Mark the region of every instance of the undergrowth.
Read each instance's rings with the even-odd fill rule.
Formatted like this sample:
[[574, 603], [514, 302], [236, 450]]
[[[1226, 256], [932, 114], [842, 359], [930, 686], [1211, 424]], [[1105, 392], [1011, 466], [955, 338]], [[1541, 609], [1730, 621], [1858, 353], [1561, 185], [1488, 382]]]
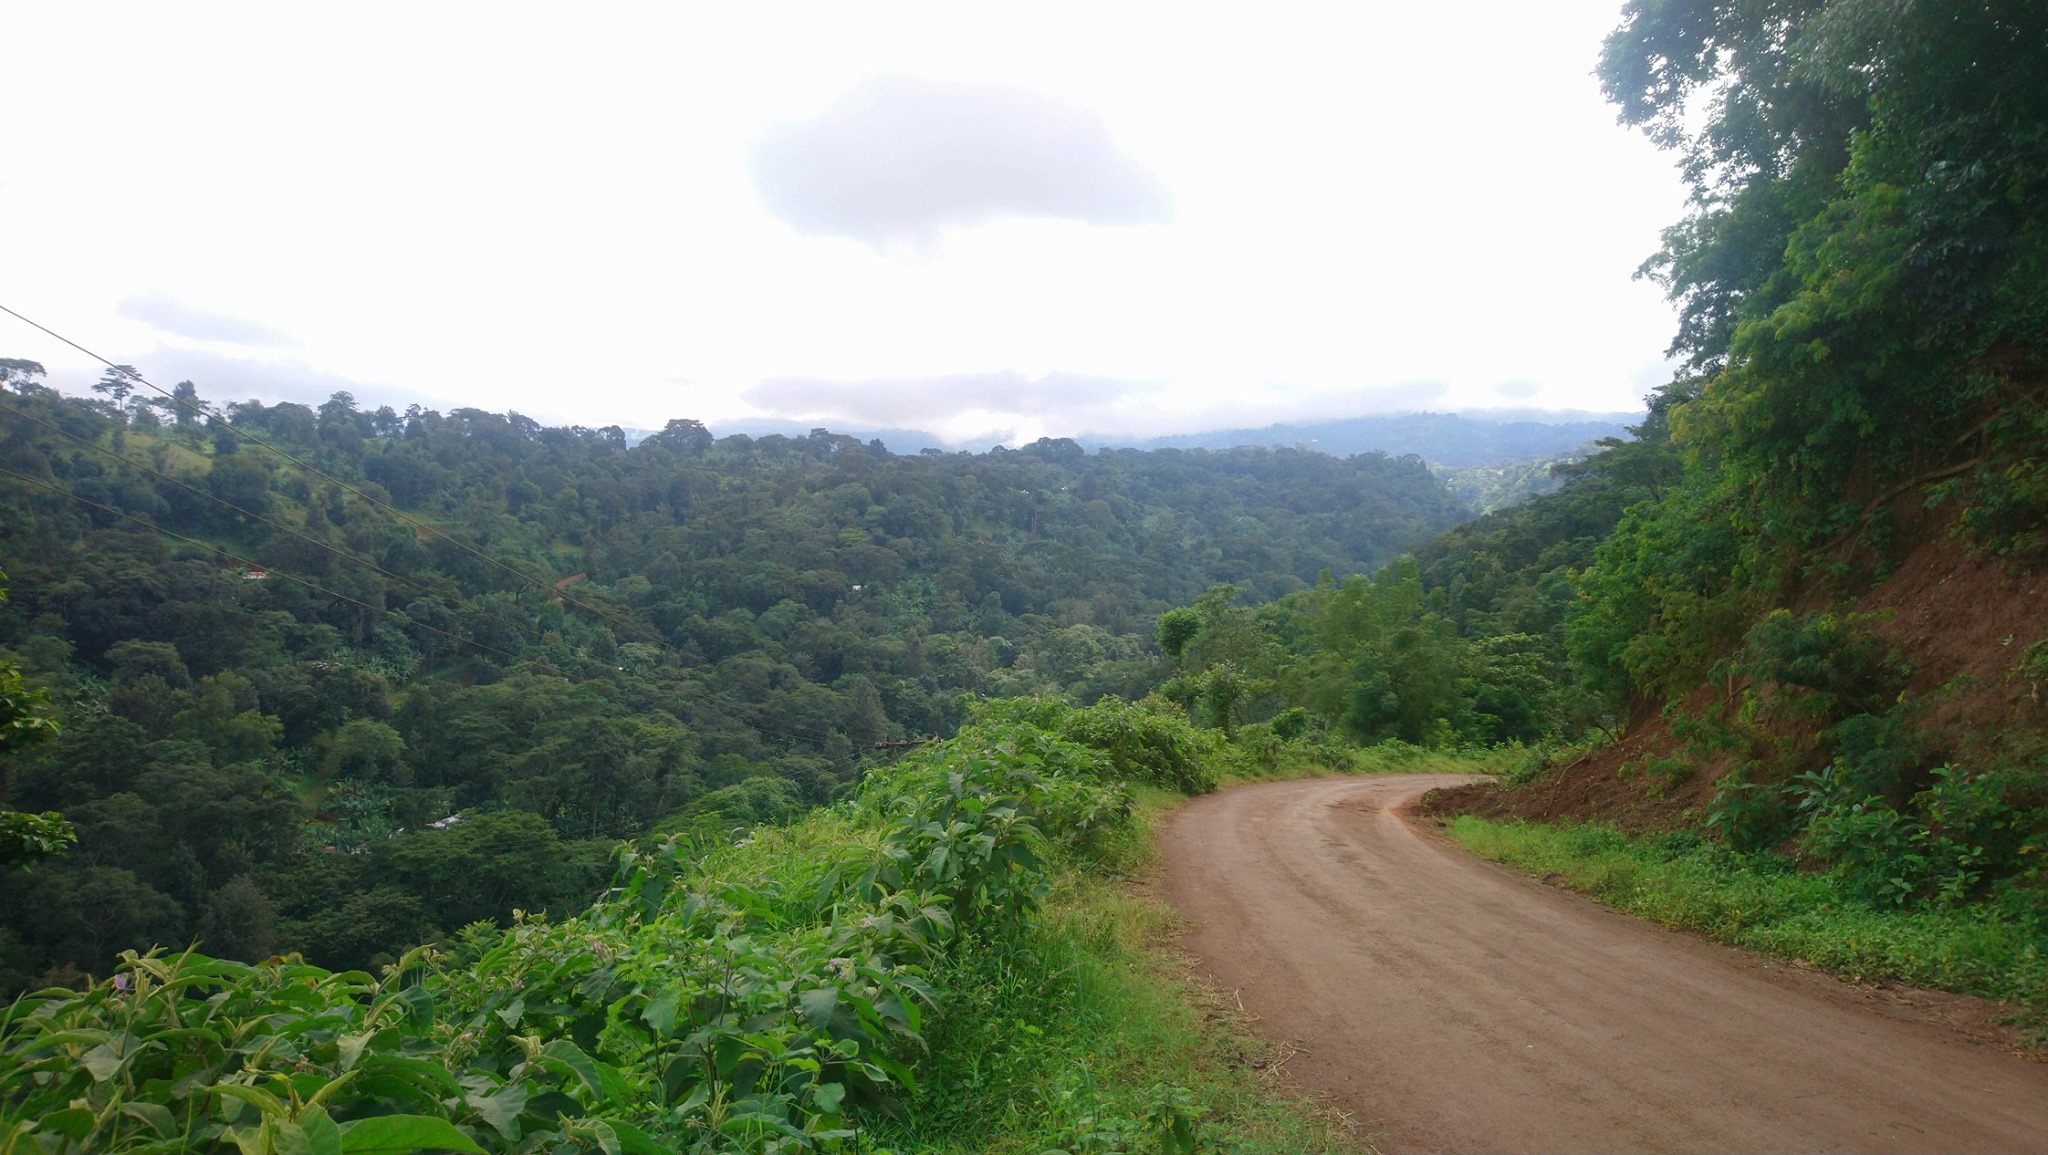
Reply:
[[[720, 846], [679, 840], [623, 851], [617, 886], [586, 912], [557, 922], [517, 912], [509, 930], [481, 923], [375, 977], [278, 959], [254, 966], [187, 953], [129, 952], [117, 974], [84, 990], [44, 989], [0, 1009], [0, 1155], [94, 1151], [370, 1155], [412, 1150], [543, 1153], [995, 1151], [1181, 1155], [1342, 1149], [1321, 1116], [1280, 1100], [1240, 1058], [1247, 1043], [1202, 1015], [1200, 991], [1176, 976], [1158, 948], [1171, 915], [1128, 887], [1148, 851], [1146, 814], [1216, 781], [1205, 738], [1161, 711], [1107, 708], [1048, 714], [1057, 731], [1018, 716], [992, 718], [871, 775], [855, 799]], [[1314, 761], [1283, 750], [1290, 769]]]
[[1151, 865], [1151, 821], [1184, 798], [1176, 793], [1140, 790], [1137, 822], [1086, 868], [1060, 871], [1033, 933], [1022, 941], [982, 943], [933, 976], [936, 984], [953, 992], [954, 1010], [929, 1035], [933, 1071], [906, 1105], [905, 1122], [877, 1131], [907, 1151], [1033, 1155], [1142, 1152], [1336, 1153], [1356, 1150], [1338, 1116], [1303, 1102], [1276, 1085], [1278, 1064], [1211, 992], [1188, 977], [1167, 946], [1177, 922], [1169, 906], [1131, 885]]
[[1888, 908], [1865, 901], [1837, 875], [1800, 872], [1789, 860], [1771, 853], [1742, 853], [1689, 834], [1634, 838], [1601, 825], [1500, 823], [1462, 815], [1449, 823], [1448, 832], [1473, 853], [1531, 872], [1552, 875], [1614, 907], [1668, 926], [1695, 931], [1781, 959], [1801, 960], [1840, 976], [1858, 980], [1887, 979], [2023, 1004], [2035, 1029], [2048, 1022], [2048, 956], [2043, 949], [2045, 927], [2001, 916], [1980, 906]]

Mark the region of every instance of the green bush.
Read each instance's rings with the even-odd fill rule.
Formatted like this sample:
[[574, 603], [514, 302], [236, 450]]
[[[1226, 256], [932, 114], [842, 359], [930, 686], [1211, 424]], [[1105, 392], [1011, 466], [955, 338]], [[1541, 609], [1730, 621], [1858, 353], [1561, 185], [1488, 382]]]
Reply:
[[1089, 847], [1129, 823], [1130, 795], [1108, 778], [1108, 755], [1027, 725], [986, 724], [876, 775], [860, 799], [705, 853], [626, 851], [615, 887], [583, 915], [555, 923], [520, 914], [510, 931], [467, 930], [454, 957], [416, 950], [382, 980], [282, 961], [256, 967], [190, 955], [128, 955], [120, 972], [86, 991], [50, 990], [27, 996], [0, 1017], [0, 1149], [49, 1151], [352, 1152], [417, 1149], [507, 1152], [566, 1151], [867, 1151], [861, 1120], [889, 1112], [915, 1084], [925, 1019], [946, 997], [926, 976], [968, 941], [1011, 940], [1027, 932], [1054, 854]]
[[1107, 696], [1086, 707], [1076, 707], [1058, 699], [1039, 697], [976, 701], [972, 710], [977, 722], [1005, 721], [1036, 726], [1108, 756], [1106, 775], [1121, 782], [1142, 783], [1190, 794], [1208, 793], [1218, 785], [1213, 764], [1218, 742], [1213, 735], [1190, 725], [1181, 709], [1161, 699], [1151, 698], [1135, 703]]

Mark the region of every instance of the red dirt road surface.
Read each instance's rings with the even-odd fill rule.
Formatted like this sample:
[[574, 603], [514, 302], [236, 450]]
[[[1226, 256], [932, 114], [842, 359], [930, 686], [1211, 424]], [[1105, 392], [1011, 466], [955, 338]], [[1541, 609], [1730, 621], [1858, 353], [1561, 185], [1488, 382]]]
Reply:
[[1160, 831], [1170, 900], [1192, 923], [1185, 942], [1220, 986], [1235, 991], [1270, 1039], [1300, 1046], [1285, 1068], [1298, 1085], [1331, 1094], [1391, 1151], [1578, 1152], [2048, 1151], [2048, 1069], [1968, 1041], [1934, 1023], [1883, 1014], [1840, 982], [1629, 918], [1475, 858], [1401, 812], [1425, 791], [1468, 778], [1414, 775], [1253, 784], [1197, 799], [1170, 817]]

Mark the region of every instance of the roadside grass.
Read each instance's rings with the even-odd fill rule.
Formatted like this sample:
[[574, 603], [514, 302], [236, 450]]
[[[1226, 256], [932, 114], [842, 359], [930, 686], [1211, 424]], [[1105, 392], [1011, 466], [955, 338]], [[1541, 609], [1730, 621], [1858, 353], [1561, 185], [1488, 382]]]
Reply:
[[1347, 772], [1371, 774], [1420, 773], [1510, 775], [1531, 758], [1541, 759], [1542, 751], [1517, 744], [1483, 747], [1433, 749], [1390, 740], [1367, 747], [1355, 748], [1351, 753]]
[[1695, 836], [1632, 837], [1601, 825], [1500, 823], [1462, 815], [1448, 823], [1447, 832], [1472, 853], [1529, 872], [1552, 876], [1608, 905], [1667, 926], [1694, 931], [1777, 958], [1804, 961], [1839, 976], [1859, 980], [1885, 979], [2019, 1003], [2029, 1008], [2027, 1025], [2036, 1032], [2048, 1018], [2048, 959], [2038, 930], [2000, 918], [1984, 908], [1880, 909], [1846, 895], [1831, 876], [1801, 872], [1779, 855], [1739, 853]]
[[1009, 1155], [1224, 1152], [1246, 1155], [1350, 1154], [1371, 1150], [1341, 1116], [1286, 1088], [1278, 1073], [1283, 1055], [1253, 1034], [1239, 1012], [1194, 978], [1170, 946], [1178, 916], [1140, 884], [1157, 862], [1152, 832], [1159, 819], [1185, 796], [1153, 787], [1134, 788], [1136, 821], [1089, 861], [1059, 869], [1033, 929], [1020, 940], [976, 942], [958, 953], [933, 980], [950, 992], [945, 1014], [926, 1031], [932, 1057], [900, 1123], [876, 1129], [876, 1142], [907, 1152]]
[[1547, 750], [1515, 744], [1492, 747], [1430, 748], [1390, 739], [1364, 748], [1327, 740], [1280, 741], [1256, 725], [1243, 728], [1236, 743], [1218, 748], [1214, 761], [1222, 784], [1352, 774], [1387, 774], [1428, 773], [1463, 774], [1481, 773], [1504, 777], [1519, 775], [1527, 764], [1542, 765]]

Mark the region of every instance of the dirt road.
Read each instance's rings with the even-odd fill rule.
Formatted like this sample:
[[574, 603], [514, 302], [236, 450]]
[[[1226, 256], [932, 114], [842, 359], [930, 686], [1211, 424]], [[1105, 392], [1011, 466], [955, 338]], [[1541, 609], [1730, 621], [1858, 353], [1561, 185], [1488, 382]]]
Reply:
[[1968, 1042], [1934, 1024], [1880, 1014], [1843, 983], [1633, 920], [1470, 856], [1400, 812], [1426, 790], [1466, 779], [1421, 775], [1257, 784], [1197, 799], [1169, 818], [1160, 833], [1170, 899], [1193, 923], [1186, 943], [1222, 987], [1235, 990], [1269, 1036], [1301, 1046], [1285, 1069], [1303, 1086], [1330, 1093], [1367, 1126], [1385, 1128], [1384, 1151], [2048, 1151], [2048, 1069]]

